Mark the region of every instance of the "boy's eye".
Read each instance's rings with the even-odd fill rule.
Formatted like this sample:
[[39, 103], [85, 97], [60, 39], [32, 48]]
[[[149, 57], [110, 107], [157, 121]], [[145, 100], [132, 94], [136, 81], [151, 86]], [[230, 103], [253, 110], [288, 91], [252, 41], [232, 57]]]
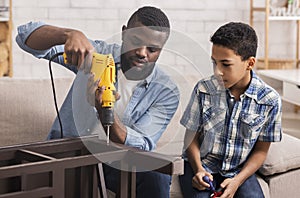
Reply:
[[223, 66], [228, 67], [232, 64], [227, 64], [223, 63]]
[[217, 66], [216, 61], [212, 60], [213, 67], [214, 66], [216, 66], [216, 64]]

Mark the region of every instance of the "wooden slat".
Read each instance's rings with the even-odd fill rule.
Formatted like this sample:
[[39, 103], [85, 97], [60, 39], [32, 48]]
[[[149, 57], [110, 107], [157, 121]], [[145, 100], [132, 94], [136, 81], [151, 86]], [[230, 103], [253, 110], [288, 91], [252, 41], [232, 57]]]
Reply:
[[0, 195], [0, 198], [25, 198], [23, 197], [33, 198], [48, 197], [52, 195], [54, 191], [52, 187], [41, 187], [43, 188], [38, 188], [33, 190], [17, 192], [9, 193], [4, 194]]
[[96, 167], [98, 168], [99, 180], [101, 192], [101, 197], [103, 198], [107, 198], [107, 194], [105, 182], [104, 177], [103, 167], [102, 163], [98, 163], [98, 165]]
[[117, 161], [121, 159], [126, 155], [126, 151], [115, 151], [113, 152], [109, 152], [97, 154], [81, 156], [64, 158], [62, 159], [57, 159], [49, 161], [46, 161], [32, 162], [24, 164], [20, 164], [4, 167], [0, 167], [0, 178], [3, 178], [16, 176], [24, 174], [24, 173], [29, 174], [45, 172], [49, 172], [51, 170], [55, 167], [59, 167], [72, 168], [83, 166], [92, 165], [98, 164], [102, 159], [102, 162]]
[[27, 150], [23, 149], [16, 151], [16, 157], [18, 157], [23, 160], [32, 161], [36, 161], [49, 160], [53, 160], [57, 159], [43, 154]]

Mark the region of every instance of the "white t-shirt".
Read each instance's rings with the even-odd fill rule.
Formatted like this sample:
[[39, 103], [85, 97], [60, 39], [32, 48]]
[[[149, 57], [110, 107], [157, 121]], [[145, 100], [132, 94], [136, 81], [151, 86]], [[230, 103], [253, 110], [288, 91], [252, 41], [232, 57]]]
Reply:
[[118, 73], [118, 93], [119, 93], [121, 97], [120, 98], [115, 104], [114, 111], [116, 112], [120, 119], [121, 121], [123, 118], [124, 112], [130, 99], [130, 98], [138, 83], [142, 82], [140, 81], [135, 81], [126, 79], [126, 78], [122, 71], [120, 70]]

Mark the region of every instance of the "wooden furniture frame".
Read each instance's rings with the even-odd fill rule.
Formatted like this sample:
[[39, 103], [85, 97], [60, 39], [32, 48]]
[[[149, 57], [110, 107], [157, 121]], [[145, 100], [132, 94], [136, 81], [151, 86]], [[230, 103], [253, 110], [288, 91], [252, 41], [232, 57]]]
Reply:
[[[183, 174], [183, 160], [180, 158], [172, 157], [156, 153], [143, 151], [136, 149], [118, 145], [107, 145], [106, 142], [99, 140], [95, 135], [82, 138], [63, 139], [15, 146], [4, 147], [0, 148], [0, 198], [15, 198], [28, 197], [32, 198], [41, 197], [64, 198], [89, 197], [107, 197], [102, 167], [102, 163], [111, 162], [119, 162], [130, 168], [127, 170], [121, 170], [121, 176], [120, 197], [135, 197], [135, 170], [143, 168], [147, 169], [146, 164], [154, 163], [163, 164], [163, 166], [159, 167], [155, 170], [167, 174]], [[93, 148], [91, 153], [88, 148]], [[140, 160], [132, 160], [133, 157]]]

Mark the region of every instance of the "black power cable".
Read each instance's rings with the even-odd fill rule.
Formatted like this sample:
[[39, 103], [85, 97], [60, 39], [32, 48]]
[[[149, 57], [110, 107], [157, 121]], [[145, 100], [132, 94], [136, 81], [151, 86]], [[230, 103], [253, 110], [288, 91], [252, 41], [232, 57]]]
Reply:
[[52, 70], [51, 63], [53, 60], [59, 56], [63, 55], [63, 52], [59, 53], [58, 53], [52, 56], [49, 60], [49, 70], [51, 79], [52, 87], [53, 95], [55, 106], [56, 111], [58, 120], [59, 121], [60, 129], [60, 135], [62, 139], [63, 137], [63, 130], [62, 123], [59, 112], [57, 103], [56, 94], [54, 82]]

